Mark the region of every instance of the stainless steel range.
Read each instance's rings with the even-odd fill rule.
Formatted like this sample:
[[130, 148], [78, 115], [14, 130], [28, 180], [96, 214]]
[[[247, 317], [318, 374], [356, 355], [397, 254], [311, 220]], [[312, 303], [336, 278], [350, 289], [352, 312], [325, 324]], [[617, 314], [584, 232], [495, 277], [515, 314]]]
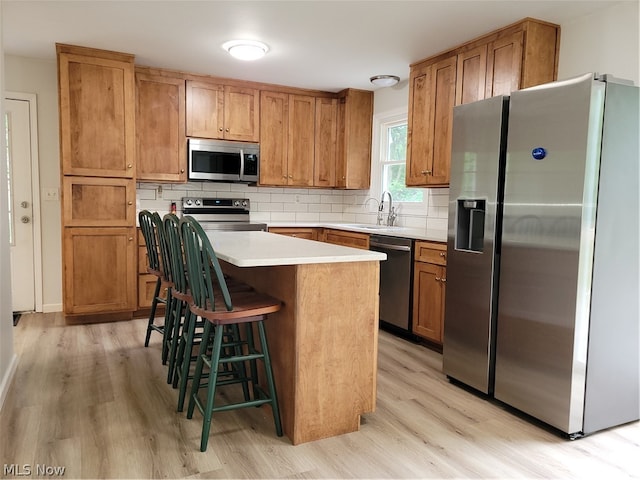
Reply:
[[249, 199], [226, 198], [215, 198], [183, 197], [182, 202], [182, 215], [189, 215], [198, 220], [205, 230], [223, 230], [246, 231], [266, 231], [268, 226], [264, 223], [250, 223], [250, 203]]

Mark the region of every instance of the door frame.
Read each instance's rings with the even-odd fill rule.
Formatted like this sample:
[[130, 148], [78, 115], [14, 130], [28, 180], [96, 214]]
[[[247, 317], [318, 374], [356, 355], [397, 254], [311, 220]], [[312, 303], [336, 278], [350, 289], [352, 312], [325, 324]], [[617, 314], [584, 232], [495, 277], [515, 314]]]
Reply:
[[41, 223], [40, 193], [39, 170], [37, 115], [37, 98], [36, 94], [5, 91], [4, 98], [10, 100], [26, 101], [29, 103], [30, 135], [31, 176], [32, 198], [32, 213], [33, 235], [34, 263], [34, 294], [35, 312], [43, 312], [43, 285], [42, 262]]

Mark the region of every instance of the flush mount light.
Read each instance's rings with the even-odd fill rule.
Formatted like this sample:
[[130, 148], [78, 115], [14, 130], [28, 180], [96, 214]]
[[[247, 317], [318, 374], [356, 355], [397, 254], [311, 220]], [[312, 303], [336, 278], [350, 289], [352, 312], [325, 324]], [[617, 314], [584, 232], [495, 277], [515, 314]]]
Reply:
[[378, 75], [370, 77], [370, 81], [371, 83], [377, 86], [384, 87], [388, 87], [396, 85], [400, 79], [398, 76], [392, 75]]
[[262, 42], [250, 40], [234, 40], [224, 43], [222, 46], [229, 54], [238, 59], [248, 61], [256, 60], [264, 56], [269, 50], [268, 46]]

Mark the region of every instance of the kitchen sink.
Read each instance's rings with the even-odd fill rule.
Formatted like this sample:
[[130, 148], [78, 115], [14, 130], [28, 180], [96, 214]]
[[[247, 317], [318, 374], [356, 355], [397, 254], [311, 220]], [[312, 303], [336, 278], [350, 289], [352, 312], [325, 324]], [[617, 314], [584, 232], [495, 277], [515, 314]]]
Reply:
[[341, 226], [349, 228], [354, 228], [370, 230], [390, 230], [399, 228], [401, 227], [393, 226], [380, 225], [364, 224], [341, 224]]

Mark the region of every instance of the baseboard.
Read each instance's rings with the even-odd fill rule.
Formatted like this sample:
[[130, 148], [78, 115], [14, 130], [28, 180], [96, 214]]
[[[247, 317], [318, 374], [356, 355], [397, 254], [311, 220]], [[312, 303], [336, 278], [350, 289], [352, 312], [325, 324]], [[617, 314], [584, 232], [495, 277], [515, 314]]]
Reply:
[[6, 396], [10, 387], [17, 368], [18, 361], [18, 357], [15, 353], [11, 360], [11, 362], [0, 384], [0, 411], [2, 410]]
[[42, 312], [45, 313], [50, 313], [59, 312], [63, 311], [62, 304], [43, 304]]

